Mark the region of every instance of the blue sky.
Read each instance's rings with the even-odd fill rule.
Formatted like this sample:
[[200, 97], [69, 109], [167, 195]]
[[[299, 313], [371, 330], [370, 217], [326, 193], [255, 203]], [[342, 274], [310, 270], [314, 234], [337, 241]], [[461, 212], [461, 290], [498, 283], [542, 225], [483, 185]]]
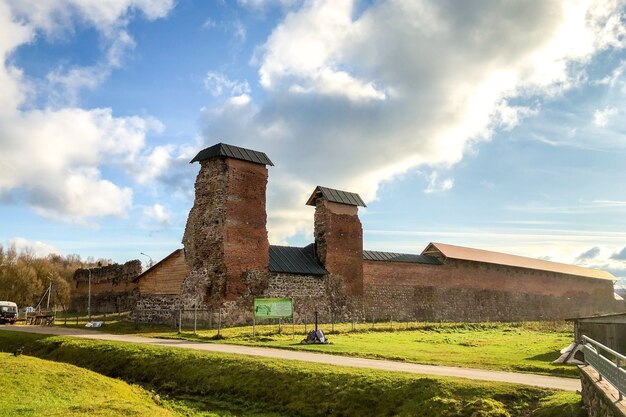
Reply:
[[193, 201], [193, 183], [199, 166], [187, 163], [199, 150], [221, 141], [265, 151], [273, 161], [268, 192], [268, 225], [271, 242], [301, 245], [312, 240], [312, 208], [303, 205], [316, 184], [359, 192], [369, 205], [361, 211], [365, 248], [418, 253], [432, 240], [608, 269], [617, 276], [626, 278], [626, 73], [626, 23], [624, 1], [477, 2], [386, 0], [270, 0], [196, 1], [186, 0], [0, 1], [0, 244], [34, 248], [40, 254], [54, 252], [125, 261], [146, 253], [157, 260], [179, 247], [187, 215]]

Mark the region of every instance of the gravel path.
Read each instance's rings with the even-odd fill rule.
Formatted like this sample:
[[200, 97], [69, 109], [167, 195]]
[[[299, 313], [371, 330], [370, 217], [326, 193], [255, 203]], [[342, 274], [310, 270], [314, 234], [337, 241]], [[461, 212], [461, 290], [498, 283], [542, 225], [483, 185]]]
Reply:
[[576, 379], [521, 373], [442, 366], [424, 365], [384, 360], [378, 360], [271, 348], [243, 346], [226, 344], [193, 342], [152, 338], [129, 335], [119, 335], [87, 330], [56, 327], [22, 326], [6, 326], [0, 325], [0, 331], [4, 330], [78, 337], [88, 339], [127, 342], [189, 349], [291, 360], [351, 367], [383, 370], [419, 374], [464, 378], [477, 380], [512, 383], [570, 391], [576, 391], [581, 389], [580, 380]]

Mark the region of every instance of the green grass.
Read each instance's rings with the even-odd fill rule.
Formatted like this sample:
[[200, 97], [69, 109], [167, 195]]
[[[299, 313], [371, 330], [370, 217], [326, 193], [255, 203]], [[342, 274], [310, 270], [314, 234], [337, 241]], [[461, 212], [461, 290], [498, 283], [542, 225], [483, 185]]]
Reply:
[[[358, 323], [354, 332], [351, 324], [335, 324], [335, 331], [328, 334], [331, 345], [302, 345], [298, 342], [304, 338], [304, 326], [295, 326], [296, 336], [292, 338], [292, 325], [282, 325], [282, 334], [278, 334], [276, 325], [257, 326], [257, 337], [252, 338], [252, 327], [223, 328], [218, 340], [216, 330], [199, 330], [196, 335], [188, 329], [179, 334], [176, 330], [166, 326], [142, 325], [139, 331], [135, 330], [134, 324], [127, 322], [114, 322], [100, 329], [115, 333], [135, 333], [144, 336], [281, 348], [369, 358], [394, 360], [423, 364], [456, 366], [530, 373], [558, 376], [578, 377], [576, 367], [552, 364], [560, 355], [559, 350], [570, 344], [573, 338], [572, 324], [561, 322], [486, 323], [377, 323], [374, 328], [369, 324]], [[331, 325], [322, 325], [322, 329], [331, 331]]]
[[73, 364], [150, 388], [178, 402], [180, 411], [185, 407], [193, 413], [203, 410], [217, 410], [221, 415], [264, 416], [394, 416], [437, 417], [535, 417], [581, 416], [580, 397], [575, 394], [509, 384], [481, 382], [460, 379], [418, 376], [406, 374], [319, 365], [265, 358], [257, 358], [127, 343], [108, 342], [7, 332], [0, 332], [0, 347], [7, 350], [23, 344], [28, 353], [44, 358]]
[[136, 416], [169, 417], [177, 415], [155, 404], [148, 392], [138, 387], [69, 364], [59, 363], [22, 355], [17, 357], [7, 353], [0, 353], [0, 379], [3, 383], [0, 398], [0, 417], [25, 416], [86, 416], [117, 417]]

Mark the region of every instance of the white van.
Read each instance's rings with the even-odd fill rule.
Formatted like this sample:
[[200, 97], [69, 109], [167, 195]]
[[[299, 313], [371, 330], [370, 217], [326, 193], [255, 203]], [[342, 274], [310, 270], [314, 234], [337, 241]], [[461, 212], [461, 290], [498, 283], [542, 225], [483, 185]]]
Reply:
[[3, 324], [7, 323], [11, 324], [15, 324], [17, 317], [18, 311], [17, 304], [9, 301], [0, 301], [0, 324]]

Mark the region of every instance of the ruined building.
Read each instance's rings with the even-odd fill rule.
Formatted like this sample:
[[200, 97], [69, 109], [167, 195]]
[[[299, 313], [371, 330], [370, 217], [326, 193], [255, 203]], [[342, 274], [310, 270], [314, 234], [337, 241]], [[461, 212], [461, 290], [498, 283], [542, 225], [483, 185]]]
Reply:
[[317, 186], [306, 203], [314, 208], [314, 243], [302, 248], [270, 245], [266, 228], [266, 193], [268, 168], [274, 165], [265, 153], [224, 144], [217, 144], [200, 152], [192, 161], [201, 164], [195, 185], [195, 202], [190, 212], [183, 238], [184, 249], [178, 249], [135, 279], [138, 295], [135, 314], [142, 320], [168, 320], [166, 309], [223, 309], [226, 319], [232, 322], [251, 322], [251, 308], [254, 297], [290, 297], [294, 299], [295, 321], [301, 320], [317, 311], [328, 319], [332, 316], [337, 320], [366, 319], [471, 320], [545, 320], [608, 312], [623, 308], [614, 299], [613, 285], [615, 278], [605, 271], [438, 243], [430, 243], [420, 255], [363, 250], [363, 232], [357, 208], [366, 206], [358, 194]]
[[89, 302], [89, 294], [91, 291], [91, 308], [92, 312], [106, 313], [128, 311], [134, 306], [136, 299], [137, 278], [142, 272], [141, 262], [137, 259], [121, 264], [114, 264], [86, 269], [82, 268], [76, 270], [74, 274], [70, 310], [77, 311], [87, 311]]

